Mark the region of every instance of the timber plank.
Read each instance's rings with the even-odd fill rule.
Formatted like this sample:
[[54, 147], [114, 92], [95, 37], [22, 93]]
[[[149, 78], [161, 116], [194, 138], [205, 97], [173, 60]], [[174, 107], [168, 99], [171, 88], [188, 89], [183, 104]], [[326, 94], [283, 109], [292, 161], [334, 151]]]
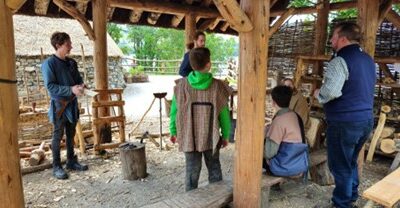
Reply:
[[363, 193], [363, 197], [378, 203], [386, 207], [391, 207], [395, 205], [400, 199], [400, 169], [396, 169], [396, 170], [369, 188]]
[[177, 195], [174, 197], [149, 205], [143, 207], [148, 208], [154, 208], [164, 206], [170, 206], [182, 208], [200, 208], [204, 207], [211, 208], [223, 207], [233, 200], [233, 191], [232, 187], [229, 182], [225, 181], [221, 181], [219, 182], [213, 183], [203, 187], [187, 192]]

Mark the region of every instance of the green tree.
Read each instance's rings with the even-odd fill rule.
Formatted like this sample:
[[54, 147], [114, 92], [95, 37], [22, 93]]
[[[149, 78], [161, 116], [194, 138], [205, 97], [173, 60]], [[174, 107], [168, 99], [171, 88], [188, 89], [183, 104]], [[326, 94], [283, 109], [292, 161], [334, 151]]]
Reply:
[[122, 31], [121, 27], [114, 23], [108, 23], [107, 26], [107, 31], [116, 43], [119, 44], [120, 41], [122, 37]]

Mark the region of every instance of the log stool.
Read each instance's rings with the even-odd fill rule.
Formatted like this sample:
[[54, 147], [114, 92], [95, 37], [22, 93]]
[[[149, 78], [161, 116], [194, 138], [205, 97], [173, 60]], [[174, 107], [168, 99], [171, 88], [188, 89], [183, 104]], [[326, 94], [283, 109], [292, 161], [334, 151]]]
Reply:
[[143, 143], [124, 143], [119, 146], [122, 171], [123, 178], [127, 180], [136, 180], [140, 178], [145, 178], [147, 175], [147, 170], [146, 172], [147, 167], [146, 163], [145, 146]]

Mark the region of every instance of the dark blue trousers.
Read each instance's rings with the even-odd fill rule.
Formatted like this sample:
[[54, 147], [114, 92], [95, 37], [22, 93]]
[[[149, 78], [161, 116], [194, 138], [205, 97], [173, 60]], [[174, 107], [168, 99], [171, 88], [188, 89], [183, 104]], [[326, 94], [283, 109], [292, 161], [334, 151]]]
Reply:
[[351, 206], [351, 202], [356, 201], [358, 197], [358, 188], [359, 182], [357, 161], [359, 152], [372, 131], [373, 125], [373, 119], [359, 122], [346, 122], [328, 121], [327, 134], [328, 166], [335, 180], [335, 188], [333, 192], [332, 200], [335, 206], [343, 208], [347, 208]]
[[69, 122], [67, 118], [63, 115], [59, 119], [55, 119], [55, 121], [53, 124], [52, 147], [51, 145], [53, 160], [53, 167], [56, 166], [61, 166], [60, 147], [60, 143], [65, 131], [66, 137], [67, 159], [69, 160], [73, 160], [74, 158], [74, 141], [76, 122], [72, 123]]
[[198, 151], [190, 152], [185, 152], [186, 169], [185, 188], [186, 191], [189, 191], [198, 187], [198, 183], [202, 166], [202, 156], [204, 156], [204, 160], [208, 170], [209, 178], [209, 183], [217, 182], [222, 180], [222, 175], [221, 166], [219, 158], [219, 149], [212, 155], [212, 150], [208, 150], [203, 152], [196, 152]]

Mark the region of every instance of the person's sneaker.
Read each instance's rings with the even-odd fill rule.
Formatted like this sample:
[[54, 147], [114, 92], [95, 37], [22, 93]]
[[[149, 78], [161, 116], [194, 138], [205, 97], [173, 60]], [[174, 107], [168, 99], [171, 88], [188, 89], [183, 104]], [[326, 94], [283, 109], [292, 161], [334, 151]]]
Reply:
[[63, 166], [54, 166], [53, 169], [53, 176], [58, 179], [66, 179], [68, 178], [68, 174], [66, 173], [62, 167]]
[[71, 160], [73, 161], [68, 161], [66, 167], [67, 169], [72, 170], [80, 171], [84, 171], [88, 170], [88, 166], [84, 164], [81, 164], [75, 160]]

